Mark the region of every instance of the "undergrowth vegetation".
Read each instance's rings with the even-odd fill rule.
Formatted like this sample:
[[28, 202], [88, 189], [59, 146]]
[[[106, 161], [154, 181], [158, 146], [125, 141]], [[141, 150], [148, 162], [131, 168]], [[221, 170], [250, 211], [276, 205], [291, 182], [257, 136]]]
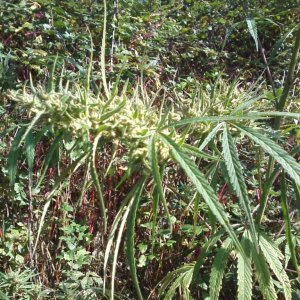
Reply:
[[[1, 164], [0, 299], [244, 299], [299, 299], [300, 282], [299, 251], [300, 247], [299, 226], [300, 194], [299, 62], [300, 28], [297, 24], [298, 6], [287, 2], [285, 6], [254, 3], [259, 12], [256, 17], [252, 8], [235, 1], [225, 1], [223, 9], [218, 1], [184, 1], [180, 4], [162, 1], [114, 1], [100, 4], [96, 1], [72, 1], [73, 6], [65, 2], [41, 0], [36, 2], [22, 1], [20, 5], [2, 0], [6, 10], [1, 11], [3, 29], [0, 67], [0, 160]], [[255, 54], [249, 54], [248, 46], [240, 50], [245, 35]], [[246, 58], [230, 62], [230, 51]], [[23, 39], [17, 34], [28, 29], [33, 31]], [[203, 26], [192, 22], [196, 15], [204, 22]], [[259, 31], [266, 30], [265, 41], [259, 38]], [[27, 38], [33, 36], [35, 41], [30, 47]], [[242, 19], [238, 19], [238, 10], [243, 9]], [[271, 25], [278, 29], [272, 37]], [[197, 36], [202, 39], [200, 44], [194, 44]], [[89, 27], [82, 33], [83, 21]], [[247, 58], [250, 62], [246, 69], [243, 64]], [[16, 21], [12, 19], [11, 11], [16, 13]], [[38, 54], [37, 44], [43, 48]], [[206, 16], [217, 17], [209, 21]], [[279, 60], [285, 53], [285, 61]], [[224, 50], [229, 39], [231, 44]], [[204, 59], [199, 52], [207, 54]]]

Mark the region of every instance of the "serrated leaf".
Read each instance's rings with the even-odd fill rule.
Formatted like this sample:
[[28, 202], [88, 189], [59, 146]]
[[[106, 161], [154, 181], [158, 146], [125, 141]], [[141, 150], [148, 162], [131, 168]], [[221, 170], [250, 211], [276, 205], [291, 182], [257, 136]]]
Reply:
[[236, 127], [242, 132], [259, 145], [272, 157], [275, 159], [298, 184], [300, 184], [300, 167], [296, 160], [284, 150], [270, 139], [256, 130], [239, 124], [240, 125], [233, 125]]
[[222, 146], [223, 148], [223, 154], [230, 181], [239, 199], [241, 205], [245, 213], [247, 218], [250, 225], [250, 232], [252, 236], [252, 240], [253, 240], [258, 250], [257, 235], [255, 227], [253, 218], [251, 212], [250, 201], [249, 201], [247, 189], [242, 170], [242, 166], [239, 160], [235, 147], [233, 139], [226, 125], [223, 132]]
[[199, 151], [203, 150], [208, 144], [215, 136], [220, 129], [224, 126], [224, 122], [222, 122], [220, 123], [211, 130], [199, 147]]
[[[189, 286], [191, 282], [193, 272], [194, 268], [194, 264], [185, 264], [181, 267], [180, 267], [173, 271], [168, 273], [160, 282], [161, 286], [159, 289], [158, 294], [159, 298], [166, 299], [173, 299], [174, 294], [176, 293], [176, 289], [181, 285], [183, 285], [182, 287], [189, 291]], [[163, 295], [166, 291], [167, 290], [166, 295]], [[168, 286], [170, 286], [170, 287], [167, 291]]]
[[270, 111], [272, 112], [255, 112], [247, 114], [241, 115], [235, 115], [213, 116], [209, 116], [190, 118], [185, 119], [175, 122], [163, 127], [164, 128], [172, 127], [176, 127], [189, 124], [193, 124], [209, 122], [213, 123], [224, 122], [224, 121], [233, 122], [243, 120], [259, 120], [268, 119], [272, 117], [273, 116], [282, 116], [294, 118], [299, 118], [300, 114], [298, 113], [280, 112], [274, 112]]
[[200, 193], [212, 212], [216, 217], [220, 223], [225, 228], [229, 235], [232, 239], [237, 249], [244, 255], [243, 249], [237, 237], [223, 208], [219, 202], [217, 196], [209, 184], [204, 175], [200, 172], [198, 168], [192, 160], [182, 151], [178, 145], [167, 136], [160, 133], [160, 139], [171, 149], [174, 159], [178, 162], [189, 178], [193, 183], [198, 191]]
[[201, 249], [201, 252], [196, 262], [193, 273], [193, 283], [196, 283], [197, 281], [197, 277], [199, 276], [199, 272], [202, 265], [209, 251], [217, 242], [222, 236], [225, 232], [224, 229], [222, 229], [217, 232], [206, 242], [205, 243]]
[[260, 235], [260, 242], [259, 242], [263, 253], [270, 267], [278, 279], [281, 283], [283, 287], [285, 298], [286, 300], [290, 300], [292, 298], [291, 291], [291, 287], [289, 278], [286, 273], [282, 264], [279, 259], [278, 252], [282, 255], [277, 247], [275, 247], [275, 244], [270, 242], [270, 240], [266, 239], [264, 235]]
[[277, 299], [277, 295], [275, 290], [273, 281], [264, 257], [261, 253], [258, 253], [256, 248], [253, 243], [250, 243], [251, 251], [251, 255], [252, 255], [255, 268], [255, 274], [257, 278], [259, 285], [262, 294], [266, 300], [275, 300]]
[[224, 242], [221, 248], [219, 248], [215, 257], [210, 274], [210, 300], [217, 300], [219, 299], [219, 295], [222, 287], [222, 281], [228, 261], [229, 254], [231, 249], [232, 240], [228, 237]]
[[288, 208], [287, 195], [285, 172], [282, 172], [281, 181], [281, 205], [282, 211], [285, 227], [285, 232], [287, 243], [289, 247], [291, 258], [291, 260], [298, 274], [298, 280], [300, 280], [300, 270], [295, 249], [295, 245], [293, 241], [293, 237], [291, 227], [291, 223], [290, 216]]
[[192, 146], [188, 144], [182, 144], [181, 146], [184, 150], [186, 153], [191, 154], [198, 157], [209, 160], [215, 160], [219, 161], [220, 159], [220, 157], [213, 156], [206, 153], [200, 150], [199, 149], [199, 148]]
[[238, 300], [251, 300], [252, 298], [252, 276], [251, 261], [249, 239], [248, 239], [244, 236], [243, 235], [241, 242], [242, 245], [245, 251], [246, 257], [247, 258], [245, 258], [238, 253], [237, 256], [238, 264], [237, 262], [238, 286]]
[[189, 124], [203, 123], [208, 122], [217, 122], [215, 123], [226, 121], [233, 121], [248, 120], [267, 119], [268, 117], [269, 116], [258, 114], [248, 114], [250, 115], [233, 116], [229, 115], [221, 116], [209, 116], [190, 118], [184, 119], [170, 124], [162, 128], [169, 127], [176, 127]]

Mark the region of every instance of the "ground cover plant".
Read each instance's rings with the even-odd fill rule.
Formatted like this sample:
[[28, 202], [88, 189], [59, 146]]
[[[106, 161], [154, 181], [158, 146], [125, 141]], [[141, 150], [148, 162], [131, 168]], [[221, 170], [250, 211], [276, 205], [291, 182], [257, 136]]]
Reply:
[[300, 298], [299, 234], [300, 184], [299, 147], [299, 50], [300, 46], [299, 3], [293, 1], [285, 3], [254, 1], [252, 6], [235, 1], [181, 1], [115, 1], [99, 3], [95, 1], [1, 1], [0, 86], [0, 158], [1, 164], [0, 299], [296, 299]]

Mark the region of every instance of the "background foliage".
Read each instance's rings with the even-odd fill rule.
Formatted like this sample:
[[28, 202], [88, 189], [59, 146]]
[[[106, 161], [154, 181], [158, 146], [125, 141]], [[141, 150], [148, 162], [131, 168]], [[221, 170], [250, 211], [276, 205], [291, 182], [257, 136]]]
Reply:
[[0, 262], [0, 298], [7, 299], [159, 299], [299, 299], [300, 270], [298, 265], [300, 244], [299, 230], [300, 189], [299, 146], [299, 27], [300, 5], [299, 0], [277, 1], [160, 1], [152, 0], [76, 1], [36, 0], [8, 1], [0, 0], [0, 192], [1, 197]]

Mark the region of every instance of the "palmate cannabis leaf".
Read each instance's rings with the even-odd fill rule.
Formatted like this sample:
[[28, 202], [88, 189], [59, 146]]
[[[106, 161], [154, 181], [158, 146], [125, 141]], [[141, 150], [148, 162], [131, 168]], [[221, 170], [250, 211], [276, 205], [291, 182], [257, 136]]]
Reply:
[[224, 275], [226, 266], [227, 266], [229, 254], [232, 246], [232, 240], [228, 237], [224, 242], [221, 248], [219, 248], [216, 255], [213, 263], [212, 266], [210, 274], [210, 300], [218, 300], [222, 285], [222, 279]]
[[180, 267], [173, 271], [168, 273], [163, 279], [160, 283], [161, 285], [158, 291], [158, 295], [160, 299], [174, 299], [175, 294], [176, 296], [176, 291], [178, 288], [182, 289], [186, 297], [182, 299], [192, 299], [190, 294], [190, 290], [189, 289], [192, 278], [194, 268], [194, 264], [185, 264], [184, 266]]
[[270, 241], [264, 234], [260, 235], [259, 243], [263, 253], [271, 269], [281, 283], [283, 287], [284, 295], [286, 300], [288, 300], [292, 299], [291, 291], [291, 287], [289, 278], [286, 273], [282, 264], [279, 259], [278, 252], [280, 252], [278, 248], [276, 250], [275, 248], [275, 244]]
[[204, 175], [200, 172], [198, 168], [195, 164], [180, 148], [176, 143], [167, 136], [161, 133], [159, 136], [163, 143], [164, 143], [171, 149], [174, 159], [179, 163], [182, 168], [186, 173], [188, 177], [193, 183], [198, 191], [200, 193], [212, 212], [218, 220], [224, 227], [233, 241], [235, 245], [237, 250], [241, 252], [242, 255], [244, 255], [244, 251], [237, 237], [223, 208], [219, 202], [217, 197], [215, 193], [206, 179]]
[[300, 166], [295, 159], [279, 146], [271, 140], [257, 130], [240, 124], [238, 125], [233, 125], [237, 128], [265, 150], [269, 155], [275, 159], [296, 182], [298, 184], [300, 184]]
[[222, 229], [218, 231], [213, 235], [213, 236], [209, 238], [209, 240], [205, 242], [205, 243], [201, 249], [201, 252], [197, 260], [195, 265], [193, 274], [193, 278], [192, 282], [195, 283], [199, 281], [199, 273], [202, 266], [208, 254], [212, 247], [214, 247], [218, 240], [224, 235], [225, 231], [226, 230]]
[[223, 154], [229, 177], [231, 183], [239, 199], [241, 205], [245, 213], [247, 218], [250, 225], [250, 231], [253, 241], [258, 249], [257, 239], [257, 235], [255, 227], [253, 218], [251, 212], [250, 202], [248, 196], [247, 189], [242, 170], [242, 167], [240, 162], [235, 148], [233, 139], [226, 125], [223, 132], [222, 147], [223, 145]]
[[246, 257], [246, 258], [241, 255], [238, 252], [237, 257], [237, 274], [238, 294], [238, 300], [251, 300], [252, 298], [252, 274], [251, 265], [250, 246], [248, 238], [244, 234], [242, 238], [241, 243], [245, 251]]
[[257, 252], [257, 249], [252, 242], [250, 242], [251, 254], [252, 255], [255, 269], [255, 275], [258, 281], [260, 289], [262, 293], [262, 294], [266, 300], [275, 300], [277, 299], [277, 295], [274, 286], [273, 280], [265, 260], [264, 256]]
[[185, 125], [189, 124], [193, 124], [209, 122], [214, 123], [223, 122], [227, 121], [228, 122], [237, 122], [243, 120], [261, 120], [268, 119], [272, 117], [277, 116], [295, 118], [297, 119], [300, 118], [300, 114], [298, 113], [280, 112], [274, 112], [270, 111], [272, 112], [255, 112], [247, 114], [241, 115], [231, 115], [209, 116], [198, 117], [183, 119], [173, 123], [171, 123], [164, 127], [176, 127]]

